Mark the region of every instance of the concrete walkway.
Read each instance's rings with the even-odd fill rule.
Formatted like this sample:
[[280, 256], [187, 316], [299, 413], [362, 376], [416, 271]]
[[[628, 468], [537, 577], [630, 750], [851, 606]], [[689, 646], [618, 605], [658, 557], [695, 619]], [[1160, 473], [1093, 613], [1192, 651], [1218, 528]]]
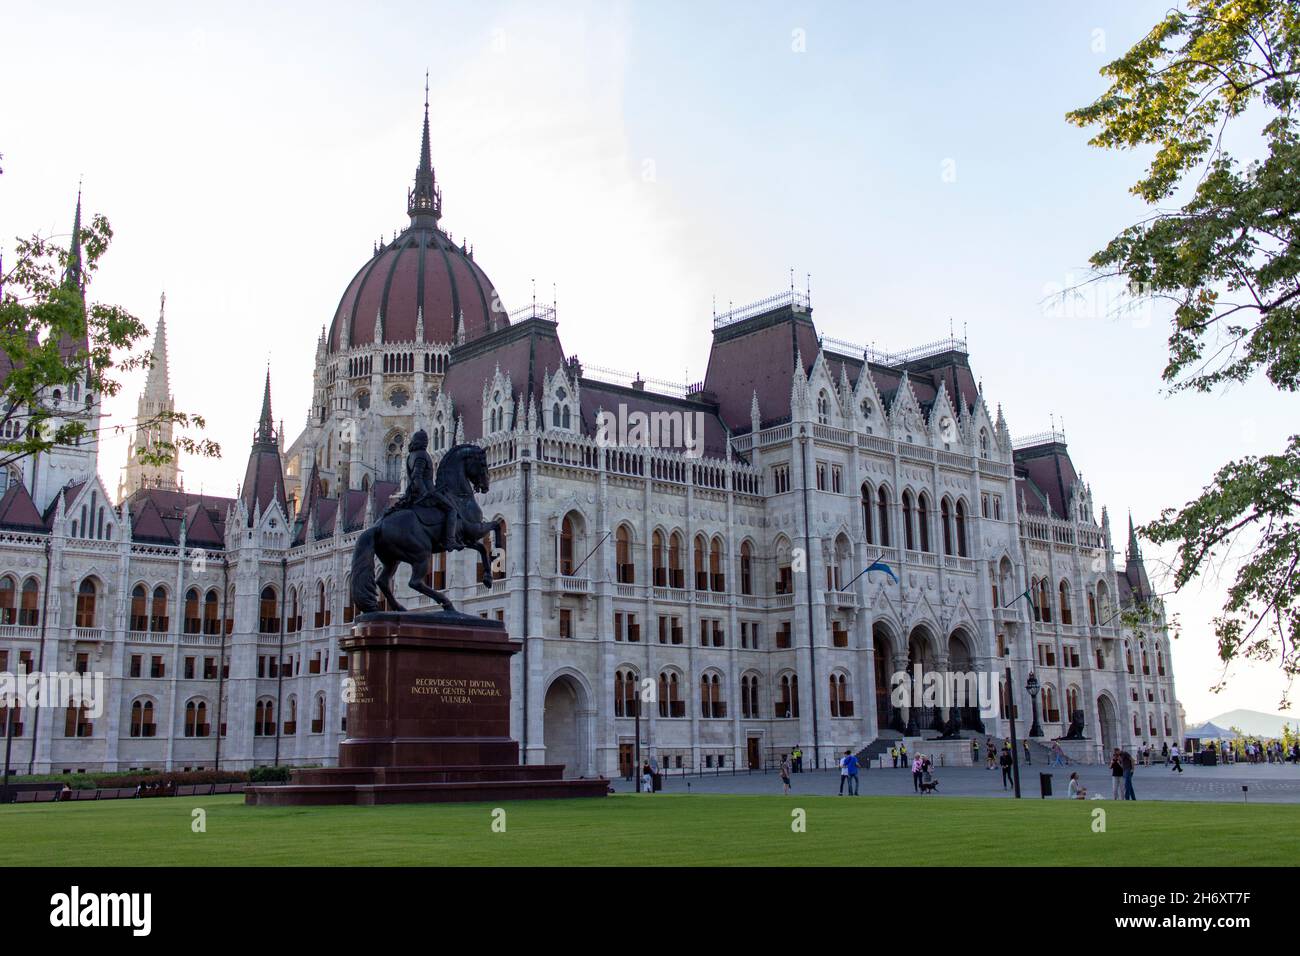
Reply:
[[[1134, 789], [1139, 800], [1214, 802], [1300, 803], [1300, 768], [1292, 764], [1240, 764], [1212, 767], [1186, 766], [1182, 775], [1156, 763], [1149, 767], [1139, 767], [1134, 776]], [[775, 772], [738, 772], [734, 774], [665, 777], [664, 793], [782, 794], [780, 776]], [[1108, 768], [1095, 766], [1047, 767], [1037, 763], [1021, 767], [1022, 797], [1039, 799], [1039, 772], [1052, 773], [1053, 799], [1065, 799], [1070, 772], [1077, 771], [1091, 798], [1096, 793], [1110, 800], [1111, 782]], [[1002, 787], [1000, 770], [965, 767], [937, 769], [940, 796], [1008, 798], [1012, 791]], [[907, 770], [890, 768], [866, 770], [859, 775], [861, 795], [914, 795], [911, 773]], [[836, 795], [839, 785], [839, 771], [822, 770], [793, 775], [792, 794]], [[633, 783], [620, 779], [612, 783], [620, 793], [634, 790]]]

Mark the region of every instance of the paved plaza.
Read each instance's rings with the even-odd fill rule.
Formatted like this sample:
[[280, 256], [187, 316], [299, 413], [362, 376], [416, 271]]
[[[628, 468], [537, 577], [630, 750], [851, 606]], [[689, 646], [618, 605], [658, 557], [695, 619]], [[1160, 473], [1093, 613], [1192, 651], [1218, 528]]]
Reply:
[[[1211, 767], [1185, 766], [1182, 775], [1156, 762], [1149, 767], [1139, 767], [1134, 776], [1134, 789], [1139, 800], [1256, 803], [1300, 803], [1300, 768], [1292, 764], [1239, 764]], [[741, 772], [665, 777], [664, 791], [674, 793], [779, 794], [783, 791], [777, 772]], [[1053, 799], [1065, 799], [1070, 772], [1077, 771], [1089, 794], [1111, 798], [1111, 779], [1106, 766], [1049, 767], [1036, 762], [1031, 766], [1021, 765], [1022, 796], [1039, 799], [1039, 772], [1052, 773]], [[966, 767], [937, 768], [933, 776], [939, 781], [938, 796], [965, 796], [1010, 797], [1011, 789], [1002, 787], [1000, 770]], [[911, 772], [903, 769], [876, 769], [860, 773], [860, 795], [913, 795]], [[839, 770], [806, 771], [791, 778], [793, 794], [834, 795], [839, 791]], [[612, 783], [620, 793], [634, 789], [632, 782], [620, 778]]]

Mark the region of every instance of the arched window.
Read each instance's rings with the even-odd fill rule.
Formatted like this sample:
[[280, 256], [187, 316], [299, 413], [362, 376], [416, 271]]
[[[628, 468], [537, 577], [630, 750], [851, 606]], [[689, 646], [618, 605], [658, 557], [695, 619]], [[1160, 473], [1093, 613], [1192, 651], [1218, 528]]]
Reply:
[[91, 720], [89, 702], [83, 699], [79, 705], [75, 701], [70, 699], [65, 714], [65, 737], [93, 737], [93, 724]]
[[904, 545], [907, 550], [915, 550], [913, 530], [913, 515], [912, 498], [909, 491], [904, 491], [902, 497], [902, 501], [904, 532]]
[[720, 674], [715, 673], [707, 673], [701, 676], [701, 718], [724, 718], [726, 714], [725, 702], [723, 699]]
[[723, 569], [723, 542], [721, 536], [716, 536], [710, 541], [709, 563], [710, 585], [712, 590], [716, 592], [725, 592], [725, 573]]
[[1039, 613], [1038, 619], [1045, 623], [1049, 623], [1052, 621], [1050, 595], [1047, 578], [1043, 578], [1038, 583], [1038, 605], [1037, 609]]
[[274, 702], [269, 700], [258, 700], [256, 704], [254, 732], [256, 736], [275, 736], [276, 731], [274, 715]]
[[633, 562], [631, 533], [627, 525], [619, 525], [616, 534], [616, 547], [617, 579], [619, 583], [630, 584], [635, 583], [635, 566]]
[[324, 580], [318, 580], [316, 591], [316, 607], [313, 618], [314, 626], [317, 629], [330, 626], [330, 607]]
[[775, 716], [779, 718], [799, 718], [798, 685], [797, 675], [787, 674], [781, 677], [779, 684], [780, 696], [777, 702]]
[[929, 536], [930, 508], [928, 496], [923, 493], [918, 496], [918, 519], [920, 550], [927, 553], [932, 550]]
[[668, 574], [665, 538], [661, 530], [656, 529], [652, 536], [652, 552], [653, 584], [657, 587], [667, 587]]
[[186, 592], [184, 610], [184, 634], [199, 634], [202, 627], [202, 621], [200, 617], [200, 609], [199, 592], [197, 588], [191, 588]]
[[760, 718], [759, 705], [759, 676], [755, 674], [742, 677], [741, 689], [742, 699], [742, 712], [744, 717], [753, 719]]
[[616, 669], [614, 690], [615, 694], [615, 717], [633, 717], [637, 715], [639, 705], [638, 684], [636, 673], [630, 669]]
[[741, 591], [742, 595], [753, 595], [753, 549], [751, 543], [746, 541], [741, 544], [740, 561]]
[[184, 737], [208, 737], [210, 729], [207, 719], [207, 703], [202, 700], [192, 700], [186, 703], [185, 714]]
[[573, 574], [575, 565], [574, 550], [574, 526], [571, 516], [567, 515], [562, 520], [559, 544], [559, 574], [567, 576]]
[[1089, 621], [1092, 626], [1098, 626], [1097, 606], [1096, 597], [1090, 589], [1087, 593], [1087, 598]]
[[385, 444], [385, 466], [386, 480], [395, 484], [400, 483], [404, 476], [404, 465], [405, 453], [404, 436], [399, 432], [391, 432], [388, 437]]
[[987, 430], [982, 428], [979, 434], [979, 449], [981, 458], [985, 459], [989, 459], [989, 436]]
[[287, 710], [286, 717], [283, 724], [282, 733], [287, 736], [291, 736], [296, 735], [296, 730], [297, 702], [296, 696], [290, 695], [287, 702]]
[[883, 547], [890, 547], [889, 520], [889, 496], [886, 488], [882, 486], [877, 490], [878, 544]]
[[864, 536], [865, 543], [873, 543], [873, 518], [872, 514], [873, 508], [873, 496], [869, 485], [865, 483], [861, 487], [861, 502]]
[[966, 518], [966, 509], [963, 501], [957, 500], [955, 514], [955, 520], [957, 543], [957, 554], [962, 557], [968, 557]]
[[130, 630], [134, 632], [147, 632], [149, 626], [147, 600], [147, 592], [143, 585], [137, 584], [132, 591], [130, 618]]
[[824, 425], [829, 424], [830, 408], [830, 400], [825, 390], [823, 390], [818, 394], [817, 405], [818, 423]]
[[1079, 703], [1080, 693], [1079, 689], [1075, 686], [1071, 685], [1066, 689], [1066, 720], [1072, 720], [1074, 713], [1080, 709]]
[[833, 673], [829, 676], [830, 708], [832, 717], [852, 717], [854, 709], [853, 701], [849, 692], [848, 679], [846, 673]]
[[317, 694], [314, 700], [311, 724], [311, 733], [316, 734], [322, 733], [325, 725], [325, 713], [326, 703], [324, 694]]
[[1052, 722], [1060, 722], [1060, 715], [1055, 690], [1052, 684], [1045, 682], [1042, 686], [1042, 705], [1043, 719]]
[[21, 626], [32, 627], [37, 626], [40, 622], [40, 605], [39, 584], [35, 577], [28, 577], [23, 583], [21, 594], [21, 603], [18, 622]]
[[169, 625], [169, 619], [167, 603], [167, 590], [159, 584], [153, 591], [150, 615], [150, 630], [154, 632], [167, 632]]
[[698, 534], [694, 540], [693, 556], [694, 560], [695, 590], [700, 591], [708, 591], [707, 552], [707, 540], [703, 534]]
[[97, 593], [98, 589], [96, 580], [88, 577], [82, 581], [78, 591], [75, 618], [75, 626], [81, 628], [95, 628], [96, 615]]
[[1067, 625], [1072, 624], [1072, 613], [1068, 583], [1065, 579], [1061, 579], [1059, 586], [1059, 595], [1060, 623]]
[[273, 634], [280, 633], [280, 619], [276, 591], [272, 586], [268, 585], [261, 592], [259, 604], [259, 633]]
[[494, 580], [503, 580], [507, 575], [507, 539], [508, 527], [503, 520], [500, 526], [500, 545], [498, 549], [490, 531], [485, 544], [491, 558], [492, 576]]
[[204, 598], [203, 617], [203, 633], [209, 635], [215, 635], [220, 633], [219, 612], [219, 601], [218, 594], [215, 589], [210, 589]]
[[132, 704], [131, 710], [130, 737], [135, 738], [155, 736], [156, 728], [154, 717], [154, 706], [152, 701], [144, 699], [137, 699]]
[[951, 521], [952, 517], [949, 499], [945, 496], [941, 501], [941, 515], [943, 550], [945, 555], [953, 555], [953, 539]]
[[299, 602], [299, 591], [297, 587], [291, 586], [288, 592], [288, 615], [285, 624], [285, 629], [287, 633], [295, 633], [300, 629], [301, 617]]
[[7, 625], [15, 624], [17, 620], [16, 592], [16, 582], [12, 577], [4, 576], [0, 581], [0, 624]]
[[684, 589], [685, 582], [683, 562], [684, 540], [682, 535], [675, 530], [670, 536], [669, 543], [668, 563], [669, 569], [669, 586], [678, 589]]

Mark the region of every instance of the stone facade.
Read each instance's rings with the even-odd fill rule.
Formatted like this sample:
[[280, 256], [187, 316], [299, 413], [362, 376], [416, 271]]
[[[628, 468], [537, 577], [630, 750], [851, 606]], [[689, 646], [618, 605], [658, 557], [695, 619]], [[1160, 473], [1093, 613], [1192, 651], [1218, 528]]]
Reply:
[[[806, 296], [793, 291], [716, 319], [707, 380], [676, 389], [589, 373], [560, 347], [554, 311], [536, 306], [510, 316], [483, 295], [474, 324], [464, 318], [466, 299], [490, 287], [464, 244], [456, 251], [440, 228], [441, 192], [432, 183], [427, 123], [416, 187], [438, 203], [410, 201], [411, 229], [374, 253], [398, 276], [408, 249], [420, 255], [409, 301], [391, 281], [363, 343], [355, 340], [368, 263], [316, 344], [313, 404], [303, 431], [286, 451], [270, 418], [270, 378], [245, 480], [233, 498], [181, 492], [175, 474], [131, 477], [111, 506], [93, 448], [58, 457], [43, 479], [6, 492], [0, 515], [0, 665], [103, 672], [108, 693], [104, 714], [90, 721], [62, 708], [23, 713], [12, 756], [19, 770], [250, 767], [275, 763], [332, 765], [345, 732], [340, 642], [352, 618], [348, 573], [352, 543], [398, 489], [409, 435], [426, 428], [433, 457], [462, 440], [482, 443], [492, 469], [484, 516], [505, 518], [507, 541], [493, 588], [478, 584], [471, 551], [436, 562], [433, 583], [465, 611], [500, 618], [526, 649], [514, 658], [511, 730], [528, 762], [566, 763], [569, 775], [618, 774], [629, 760], [639, 723], [642, 749], [671, 769], [769, 765], [800, 745], [807, 766], [899, 736], [934, 737], [935, 709], [894, 709], [889, 692], [898, 671], [1002, 673], [1009, 665], [1021, 737], [1032, 724], [1025, 682], [1032, 670], [1043, 689], [1036, 704], [1045, 739], [1065, 734], [1073, 709], [1082, 711], [1091, 749], [1176, 742], [1181, 729], [1164, 618], [1131, 533], [1124, 567], [1114, 562], [1110, 520], [1074, 469], [1061, 434], [1013, 442], [1001, 408], [990, 412], [958, 339], [890, 356], [821, 338]], [[602, 415], [642, 413], [695, 426], [650, 448], [637, 435], [601, 430]], [[447, 261], [448, 288], [432, 288], [431, 249]], [[998, 738], [1010, 730], [1005, 705], [982, 722]], [[958, 716], [969, 735], [977, 714], [943, 708], [940, 720]], [[1151, 609], [1141, 623], [1118, 616], [1122, 607]], [[18, 522], [25, 494], [42, 520]], [[404, 586], [398, 595], [413, 608], [430, 604]], [[445, 291], [449, 315], [427, 315]]]

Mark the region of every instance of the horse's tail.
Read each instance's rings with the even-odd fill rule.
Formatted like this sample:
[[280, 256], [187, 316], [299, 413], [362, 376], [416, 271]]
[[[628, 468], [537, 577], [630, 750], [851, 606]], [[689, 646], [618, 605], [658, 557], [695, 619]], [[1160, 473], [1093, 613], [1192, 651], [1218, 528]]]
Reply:
[[374, 567], [376, 543], [380, 533], [378, 524], [362, 532], [354, 546], [351, 574], [352, 601], [360, 613], [379, 611], [378, 600], [379, 596], [375, 581]]

